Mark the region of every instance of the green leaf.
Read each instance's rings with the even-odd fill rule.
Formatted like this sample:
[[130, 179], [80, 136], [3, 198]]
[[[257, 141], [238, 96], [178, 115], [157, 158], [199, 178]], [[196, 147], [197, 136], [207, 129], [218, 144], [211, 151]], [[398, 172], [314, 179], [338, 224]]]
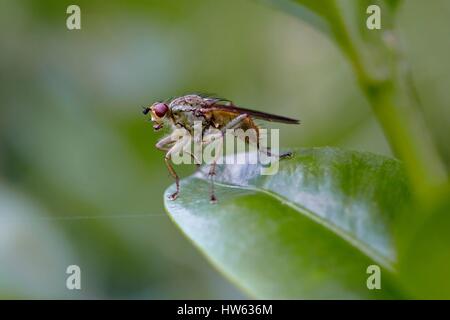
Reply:
[[301, 0], [297, 1], [291, 0], [264, 0], [262, 1], [281, 9], [290, 14], [299, 18], [312, 26], [318, 30], [326, 34], [332, 34], [328, 20], [333, 17], [333, 10], [329, 10], [329, 0], [323, 0], [324, 4], [317, 5], [317, 1], [307, 0]]
[[336, 12], [336, 8], [335, 1], [333, 0], [324, 0], [320, 1], [312, 0], [292, 0], [295, 2], [307, 8], [313, 12], [314, 12], [325, 19], [329, 21], [331, 21], [335, 18]]
[[332, 38], [336, 36], [336, 27], [340, 22], [340, 10], [335, 1], [333, 0], [323, 0], [319, 1], [315, 0], [262, 0], [290, 14], [299, 18], [312, 26], [316, 29], [332, 37]]
[[[363, 36], [363, 40], [368, 42], [370, 39], [373, 43], [373, 39], [377, 39], [381, 41], [385, 41], [387, 40], [382, 38], [386, 36], [387, 31], [391, 32], [395, 29], [396, 16], [398, 9], [403, 1], [399, 0], [360, 0], [353, 3], [355, 4], [353, 9], [356, 14], [357, 21], [356, 25], [358, 26], [359, 33]], [[383, 32], [377, 32], [373, 30], [369, 30], [366, 25], [366, 21], [369, 15], [366, 11], [370, 5], [377, 5], [380, 7], [381, 17], [381, 24]], [[371, 45], [372, 51], [375, 44]], [[390, 36], [393, 37], [392, 33]]]
[[416, 298], [425, 299], [450, 299], [450, 275], [449, 271], [450, 259], [450, 192], [448, 192], [431, 208], [427, 208], [418, 214], [410, 211], [405, 211], [404, 215], [399, 226], [399, 268], [401, 272], [401, 278], [405, 287], [410, 291], [414, 293]]
[[391, 11], [396, 12], [394, 11], [398, 10], [399, 6], [402, 4], [403, 0], [385, 0], [386, 5], [389, 7]]
[[[260, 298], [387, 298], [400, 297], [394, 282], [394, 273], [396, 256], [393, 244], [391, 227], [396, 210], [410, 199], [401, 164], [395, 160], [367, 153], [344, 151], [332, 148], [297, 149], [292, 158], [280, 160], [278, 173], [270, 176], [260, 175], [260, 167], [256, 165], [219, 165], [216, 181], [221, 185], [216, 185], [217, 204], [209, 204], [209, 183], [204, 170], [182, 181], [180, 197], [174, 201], [167, 200], [167, 195], [174, 191], [174, 185], [167, 190], [165, 204], [170, 217], [204, 254], [228, 277], [251, 295]], [[382, 290], [368, 290], [366, 285], [368, 265], [380, 265], [382, 272]]]

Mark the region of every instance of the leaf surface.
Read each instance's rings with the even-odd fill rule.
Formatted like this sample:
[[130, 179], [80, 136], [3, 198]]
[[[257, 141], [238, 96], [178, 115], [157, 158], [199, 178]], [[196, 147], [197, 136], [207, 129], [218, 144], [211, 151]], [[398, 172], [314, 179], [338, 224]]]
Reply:
[[[209, 182], [206, 167], [190, 178], [182, 180], [180, 197], [174, 201], [167, 200], [167, 195], [174, 191], [174, 185], [167, 190], [165, 204], [170, 217], [204, 254], [228, 277], [251, 295], [260, 298], [394, 298], [400, 295], [394, 282], [396, 256], [392, 239], [392, 227], [395, 211], [409, 201], [409, 193], [401, 164], [396, 160], [367, 153], [345, 151], [333, 148], [297, 149], [291, 158], [280, 160], [278, 173], [271, 175], [261, 175], [261, 165], [219, 165], [216, 177], [216, 194], [219, 200], [217, 204], [209, 204]], [[368, 290], [366, 281], [369, 276], [366, 272], [367, 267], [374, 264], [379, 265], [382, 271], [382, 290]]]

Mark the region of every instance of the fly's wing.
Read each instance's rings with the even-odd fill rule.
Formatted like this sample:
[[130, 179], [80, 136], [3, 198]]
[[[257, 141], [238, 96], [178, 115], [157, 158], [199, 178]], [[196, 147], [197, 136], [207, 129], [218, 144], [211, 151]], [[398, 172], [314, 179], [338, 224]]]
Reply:
[[243, 114], [247, 114], [257, 119], [261, 119], [267, 121], [284, 123], [291, 124], [299, 124], [300, 122], [299, 120], [277, 115], [267, 113], [259, 111], [243, 108], [236, 106], [232, 102], [224, 100], [212, 100], [211, 105], [206, 109], [213, 111], [222, 111], [236, 113], [236, 115]]

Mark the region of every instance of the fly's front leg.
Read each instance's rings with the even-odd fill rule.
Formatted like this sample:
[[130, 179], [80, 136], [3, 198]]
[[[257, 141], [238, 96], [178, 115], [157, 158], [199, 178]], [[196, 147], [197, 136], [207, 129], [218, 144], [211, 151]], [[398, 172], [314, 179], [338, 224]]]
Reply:
[[283, 159], [290, 158], [293, 156], [293, 152], [289, 151], [288, 151], [286, 152], [285, 152], [279, 155], [279, 159]]
[[159, 141], [157, 142], [155, 146], [158, 150], [165, 151], [169, 151], [171, 147], [170, 145], [174, 143], [171, 136], [170, 135], [168, 136], [163, 138]]
[[215, 195], [214, 184], [214, 179], [216, 172], [216, 166], [217, 162], [216, 161], [212, 163], [209, 172], [209, 176], [211, 180], [210, 185], [210, 202], [212, 203], [216, 203], [217, 201], [217, 199]]
[[[184, 149], [185, 145], [185, 141], [179, 140], [181, 141], [176, 142], [168, 151], [166, 154], [164, 159], [169, 172], [171, 175], [175, 180], [176, 187], [176, 191], [171, 195], [169, 197], [170, 200], [174, 200], [178, 197], [180, 189], [179, 182], [179, 177], [175, 171], [171, 163], [171, 158], [172, 154], [179, 152]], [[166, 142], [166, 146], [170, 143]], [[164, 143], [159, 146], [164, 146]], [[172, 139], [170, 141], [174, 142]], [[166, 139], [165, 137], [163, 140]], [[170, 140], [165, 140], [168, 141]]]
[[278, 155], [272, 153], [270, 148], [261, 148], [258, 150], [264, 153], [269, 157], [278, 157], [279, 160], [292, 157], [293, 153], [290, 151], [288, 151]]
[[173, 168], [172, 164], [170, 162], [170, 157], [169, 150], [168, 154], [166, 154], [165, 158], [165, 162], [169, 172], [175, 180], [176, 187], [176, 191], [172, 194], [169, 197], [170, 200], [174, 200], [178, 197], [180, 189], [179, 184], [179, 177]]
[[[172, 138], [171, 136], [167, 136], [156, 143], [155, 147], [159, 150], [164, 151], [169, 151], [173, 146], [173, 145], [175, 142]], [[193, 153], [186, 149], [184, 152], [188, 153], [191, 157], [194, 163], [196, 164], [197, 168], [200, 166], [199, 161]]]
[[169, 196], [170, 201], [171, 200], [175, 200], [177, 197], [179, 193], [179, 178], [170, 162], [171, 150], [175, 147], [171, 145], [174, 143], [171, 136], [167, 136], [156, 143], [155, 147], [159, 150], [164, 151], [168, 151], [164, 157], [165, 163], [171, 176], [175, 179], [176, 187], [176, 192]]

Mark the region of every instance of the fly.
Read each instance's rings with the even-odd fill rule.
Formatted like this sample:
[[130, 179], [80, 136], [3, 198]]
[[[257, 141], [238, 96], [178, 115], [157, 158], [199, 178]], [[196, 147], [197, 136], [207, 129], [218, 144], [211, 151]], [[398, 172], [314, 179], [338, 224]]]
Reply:
[[[169, 126], [174, 130], [177, 128], [183, 128], [193, 135], [194, 127], [194, 123], [201, 123], [202, 128], [202, 136], [208, 133], [210, 129], [218, 129], [223, 136], [228, 129], [252, 129], [259, 133], [259, 128], [255, 123], [254, 119], [291, 124], [299, 124], [299, 120], [286, 117], [253, 110], [239, 107], [229, 100], [208, 96], [204, 96], [196, 94], [191, 94], [171, 99], [164, 102], [156, 102], [149, 107], [145, 107], [143, 111], [144, 115], [150, 114], [154, 130], [157, 131], [161, 129], [165, 126]], [[172, 165], [171, 160], [171, 156], [176, 152], [182, 151], [172, 136], [168, 135], [157, 142], [156, 148], [166, 152], [164, 159], [169, 172], [175, 180], [176, 186], [176, 191], [168, 197], [170, 200], [174, 200], [178, 197], [180, 189], [179, 184], [179, 178]], [[216, 197], [214, 193], [214, 182], [213, 178], [215, 174], [217, 160], [210, 165], [209, 175], [211, 179], [210, 199], [212, 203], [216, 202]], [[270, 156], [270, 150], [267, 149], [263, 151]], [[280, 158], [285, 157], [291, 153], [280, 155]], [[256, 143], [258, 151], [262, 151], [259, 147], [259, 143]]]

